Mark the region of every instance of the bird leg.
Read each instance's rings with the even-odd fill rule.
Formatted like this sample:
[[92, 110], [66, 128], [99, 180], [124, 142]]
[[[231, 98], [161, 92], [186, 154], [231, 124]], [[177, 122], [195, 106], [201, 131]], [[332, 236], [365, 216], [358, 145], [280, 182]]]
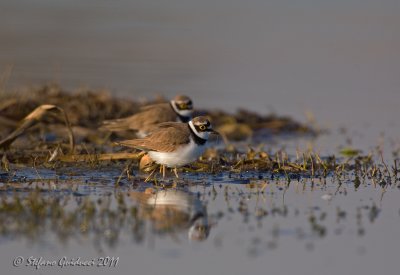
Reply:
[[162, 165], [162, 173], [164, 179], [165, 177], [165, 172], [166, 170], [165, 165]]
[[175, 166], [174, 171], [176, 178], [179, 178], [177, 171], [177, 169]]
[[157, 168], [153, 169], [149, 176], [145, 179], [145, 182], [148, 182], [153, 175], [157, 169], [155, 169]]

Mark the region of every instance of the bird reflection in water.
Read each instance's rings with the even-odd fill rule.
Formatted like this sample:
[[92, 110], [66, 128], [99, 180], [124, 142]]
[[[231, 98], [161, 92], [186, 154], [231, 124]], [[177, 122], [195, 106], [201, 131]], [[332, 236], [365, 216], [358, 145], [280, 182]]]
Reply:
[[136, 192], [134, 191], [130, 193], [131, 198], [138, 203], [138, 216], [143, 219], [151, 222], [152, 230], [157, 234], [170, 234], [175, 238], [177, 233], [187, 232], [188, 240], [203, 241], [208, 237], [211, 225], [209, 223], [206, 207], [197, 196], [184, 190], [176, 189], [169, 189], [157, 190], [153, 188], [148, 188], [143, 192]]

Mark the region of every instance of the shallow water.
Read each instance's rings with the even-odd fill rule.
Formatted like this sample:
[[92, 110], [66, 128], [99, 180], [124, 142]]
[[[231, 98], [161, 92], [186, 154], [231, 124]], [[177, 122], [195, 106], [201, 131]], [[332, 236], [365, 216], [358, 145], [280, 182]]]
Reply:
[[[67, 274], [84, 272], [93, 273], [109, 273], [111, 269], [121, 273], [132, 272], [142, 274], [199, 274], [219, 272], [223, 274], [263, 273], [267, 270], [274, 274], [314, 274], [318, 273], [331, 274], [343, 273], [372, 274], [384, 269], [386, 274], [394, 274], [399, 243], [397, 234], [400, 221], [400, 208], [398, 201], [400, 186], [397, 182], [383, 187], [367, 178], [358, 183], [350, 173], [339, 181], [332, 175], [324, 179], [305, 177], [291, 180], [289, 185], [285, 179], [258, 172], [228, 173], [212, 175], [200, 173], [183, 173], [179, 187], [161, 188], [135, 180], [122, 179], [117, 188], [114, 185], [123, 167], [104, 167], [90, 170], [81, 168], [52, 170], [42, 169], [16, 169], [11, 173], [2, 175], [2, 182], [13, 183], [13, 188], [4, 189], [0, 194], [2, 201], [0, 236], [0, 257], [3, 268], [7, 274], [24, 274], [35, 272], [42, 274]], [[95, 265], [104, 263], [101, 257], [110, 257], [112, 267], [59, 267], [67, 260], [94, 261]], [[54, 266], [34, 266], [34, 260], [55, 262]], [[23, 266], [13, 267], [12, 261], [18, 256], [24, 257]], [[11, 207], [18, 197], [23, 206], [23, 211]], [[45, 208], [44, 213], [36, 209], [33, 201]]]
[[[385, 274], [395, 274], [399, 241], [397, 237], [400, 219], [399, 184], [394, 178], [391, 185], [365, 178], [358, 178], [350, 172], [339, 179], [330, 173], [326, 178], [292, 174], [289, 184], [285, 175], [260, 171], [224, 172], [215, 174], [201, 173], [182, 173], [178, 186], [174, 188], [172, 178], [167, 179], [167, 188], [143, 182], [145, 176], [132, 169], [130, 180], [122, 172], [126, 165], [125, 161], [107, 163], [53, 168], [11, 166], [11, 171], [0, 173], [0, 261], [6, 274], [52, 274], [109, 273], [111, 269], [123, 274], [128, 272], [152, 274], [220, 273], [224, 274], [263, 273], [267, 270], [275, 274], [297, 273], [302, 274], [334, 274], [340, 273], [367, 274], [385, 269]], [[332, 133], [317, 137], [297, 136], [260, 136], [253, 140], [253, 147], [260, 150], [264, 147], [271, 155], [283, 149], [294, 160], [297, 150], [303, 151], [312, 148], [323, 158], [339, 151], [348, 138], [348, 133]], [[79, 259], [97, 265], [109, 258], [108, 266], [71, 267], [58, 265]], [[388, 166], [393, 164], [391, 152], [400, 149], [394, 144], [386, 144]], [[14, 267], [13, 262], [18, 256], [23, 257], [23, 266]], [[246, 152], [248, 143], [236, 144], [239, 150]], [[35, 267], [35, 259], [48, 265]], [[337, 160], [341, 162], [347, 158], [338, 156]], [[354, 137], [363, 141], [362, 136]], [[370, 150], [376, 152], [372, 145]]]

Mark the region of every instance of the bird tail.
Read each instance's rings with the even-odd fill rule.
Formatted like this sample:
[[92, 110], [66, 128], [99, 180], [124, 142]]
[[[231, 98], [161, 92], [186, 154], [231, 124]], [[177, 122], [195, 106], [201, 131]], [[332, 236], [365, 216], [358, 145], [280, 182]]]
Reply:
[[146, 149], [143, 143], [142, 139], [136, 139], [132, 140], [127, 140], [116, 142], [115, 143], [116, 145], [129, 147], [132, 148], [138, 149], [146, 151]]

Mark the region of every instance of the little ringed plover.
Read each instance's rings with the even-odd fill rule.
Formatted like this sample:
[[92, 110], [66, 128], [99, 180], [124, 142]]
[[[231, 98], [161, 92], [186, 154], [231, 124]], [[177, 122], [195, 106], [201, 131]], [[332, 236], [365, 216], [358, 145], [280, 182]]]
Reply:
[[151, 132], [155, 125], [160, 123], [173, 121], [176, 122], [187, 122], [191, 119], [193, 111], [193, 105], [192, 101], [188, 96], [182, 95], [178, 95], [169, 102], [154, 104], [142, 107], [139, 112], [129, 117], [104, 121], [100, 129], [105, 129], [109, 131], [119, 132], [120, 131], [132, 130], [137, 131], [137, 137], [143, 138]]
[[[212, 128], [210, 121], [205, 116], [198, 116], [186, 123], [172, 122], [167, 122], [159, 124], [152, 130], [151, 134], [144, 138], [123, 141], [117, 143], [120, 145], [136, 148], [147, 152], [151, 159], [162, 166], [163, 176], [165, 178], [165, 167], [174, 168], [175, 175], [178, 177], [176, 168], [191, 163], [201, 156], [206, 148], [206, 144], [209, 137], [210, 133], [216, 133]], [[147, 181], [155, 171], [155, 169], [146, 180]]]

